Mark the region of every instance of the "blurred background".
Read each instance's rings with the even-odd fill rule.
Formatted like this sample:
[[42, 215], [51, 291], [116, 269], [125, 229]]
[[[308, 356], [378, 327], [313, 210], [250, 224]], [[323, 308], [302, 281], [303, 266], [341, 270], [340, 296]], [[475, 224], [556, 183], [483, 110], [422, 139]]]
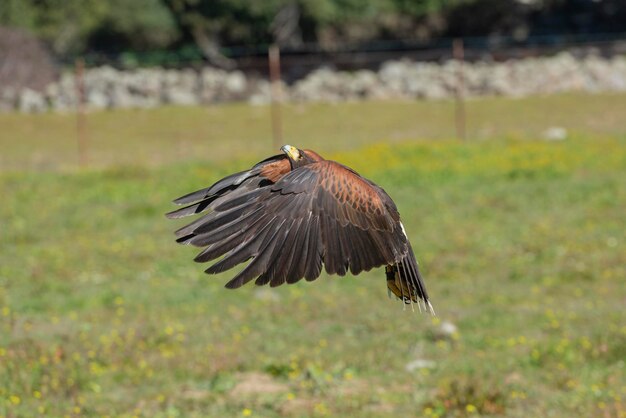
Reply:
[[[60, 416], [65, 417], [349, 416], [496, 417], [626, 417], [626, 215], [626, 2], [619, 0], [277, 0], [254, 2], [236, 0], [3, 0], [0, 4], [0, 408], [0, 417]], [[331, 277], [273, 289], [248, 286], [233, 292], [222, 287], [235, 272], [214, 277], [203, 274], [203, 266], [192, 262], [196, 250], [174, 244], [173, 231], [182, 224], [164, 219], [171, 200], [272, 155], [285, 143], [307, 148], [352, 167], [384, 188], [397, 204], [425, 276], [437, 317], [416, 313], [387, 297], [384, 272], [380, 269], [354, 277]]]

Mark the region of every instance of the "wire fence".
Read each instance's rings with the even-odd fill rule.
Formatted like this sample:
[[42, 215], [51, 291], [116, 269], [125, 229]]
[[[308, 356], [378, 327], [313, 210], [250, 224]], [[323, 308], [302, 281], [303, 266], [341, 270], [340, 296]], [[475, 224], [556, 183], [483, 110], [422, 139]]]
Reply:
[[[426, 42], [411, 40], [378, 41], [365, 43], [341, 43], [330, 47], [315, 43], [305, 43], [297, 47], [281, 47], [281, 59], [283, 79], [288, 82], [302, 77], [312, 70], [321, 66], [327, 66], [342, 70], [371, 69], [377, 68], [386, 61], [394, 59], [407, 59], [415, 61], [442, 61], [452, 58], [453, 44], [456, 38], [443, 38]], [[606, 56], [626, 53], [626, 33], [605, 33], [603, 34], [583, 34], [537, 35], [520, 39], [510, 36], [462, 37], [465, 48], [465, 60], [472, 62], [484, 59], [499, 61], [510, 59], [551, 55], [567, 49], [584, 55], [590, 51]], [[105, 52], [89, 53], [82, 56], [88, 67], [107, 65], [123, 68], [131, 68], [141, 66], [160, 66], [176, 68], [187, 67], [199, 67], [209, 64], [197, 46], [187, 46], [175, 51], [123, 52], [109, 53]], [[238, 69], [250, 73], [256, 73], [269, 78], [267, 56], [270, 45], [261, 43], [260, 45], [228, 46], [222, 48], [223, 55], [233, 61]], [[76, 56], [61, 61], [66, 65], [73, 66]]]

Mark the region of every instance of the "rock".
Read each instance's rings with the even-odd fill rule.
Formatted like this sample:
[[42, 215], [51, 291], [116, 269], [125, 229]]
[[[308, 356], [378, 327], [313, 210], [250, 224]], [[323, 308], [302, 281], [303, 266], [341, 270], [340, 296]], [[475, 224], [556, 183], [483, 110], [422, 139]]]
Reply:
[[458, 331], [458, 329], [456, 325], [449, 321], [442, 321], [439, 327], [439, 330], [440, 334], [451, 337], [455, 335]]
[[421, 369], [432, 369], [436, 367], [436, 362], [431, 360], [421, 359], [416, 359], [412, 361], [411, 361], [405, 365], [405, 370], [409, 372], [410, 372]]
[[270, 83], [266, 80], [258, 80], [254, 86], [253, 92], [249, 98], [248, 103], [252, 105], [268, 105], [271, 101], [271, 88]]
[[388, 61], [382, 65], [378, 75], [383, 84], [389, 89], [398, 95], [402, 95], [406, 92], [405, 85], [406, 74], [410, 71], [410, 62], [406, 61]]
[[[109, 66], [102, 66], [85, 70], [85, 98], [88, 106], [97, 109], [108, 108], [151, 107], [165, 104], [178, 105], [190, 105], [247, 100], [251, 105], [264, 105], [271, 101], [271, 89], [268, 80], [247, 77], [242, 71], [228, 72], [208, 66], [198, 72], [192, 69], [179, 70], [156, 68], [121, 71]], [[469, 97], [492, 95], [519, 97], [536, 94], [546, 94], [570, 91], [626, 91], [626, 57], [620, 56], [608, 59], [597, 54], [589, 53], [581, 58], [567, 51], [550, 57], [534, 57], [497, 62], [486, 60], [463, 63], [464, 93]], [[453, 99], [458, 87], [460, 63], [452, 60], [441, 63], [395, 60], [384, 63], [378, 71], [362, 70], [352, 72], [338, 71], [328, 67], [318, 68], [289, 86], [282, 84], [282, 99], [300, 102], [339, 102], [349, 100], [402, 98], [409, 99]], [[73, 73], [67, 72], [58, 81], [48, 85], [42, 93], [32, 90], [0, 91], [0, 111], [16, 109], [26, 112], [35, 112], [49, 109], [68, 111], [75, 109], [77, 102], [76, 84]], [[559, 134], [545, 132], [546, 139], [559, 140]]]
[[234, 71], [226, 76], [224, 84], [227, 91], [231, 94], [236, 95], [240, 95], [246, 90], [247, 86], [247, 81], [245, 75], [240, 71]]
[[351, 78], [348, 85], [348, 90], [350, 95], [357, 98], [364, 98], [385, 97], [385, 92], [376, 73], [369, 70], [361, 70], [354, 73]]
[[[86, 94], [86, 101], [88, 106], [95, 109], [103, 109], [109, 107], [109, 97], [101, 91], [97, 90], [93, 90]], [[110, 107], [115, 107], [114, 105]]]
[[38, 113], [46, 111], [48, 109], [48, 105], [43, 94], [33, 90], [27, 88], [22, 90], [19, 94], [18, 103], [18, 107], [20, 112], [29, 113]]
[[174, 70], [167, 70], [162, 73], [162, 85], [161, 98], [164, 103], [175, 105], [194, 105], [199, 103], [200, 97], [198, 92], [200, 80], [195, 71], [189, 70], [184, 70], [180, 71]]
[[52, 108], [57, 111], [67, 111], [75, 109], [77, 101], [76, 90], [76, 84], [72, 73], [63, 73], [57, 85], [57, 86], [50, 89], [50, 95], [48, 99], [50, 102]]
[[437, 327], [429, 331], [430, 336], [433, 340], [438, 341], [442, 340], [447, 341], [454, 341], [459, 338], [458, 329], [456, 325], [449, 321], [442, 321]]
[[127, 108], [136, 107], [137, 102], [135, 98], [124, 85], [120, 85], [118, 86], [114, 86], [110, 89], [109, 94], [109, 106], [112, 108]]
[[562, 127], [550, 127], [543, 132], [542, 136], [545, 140], [552, 141], [562, 141], [567, 139], [568, 134], [566, 129]]
[[164, 102], [168, 104], [177, 105], [195, 105], [199, 103], [198, 97], [192, 92], [183, 90], [176, 87], [171, 87], [164, 90], [163, 96]]
[[277, 292], [276, 292], [271, 288], [265, 287], [261, 287], [254, 290], [254, 295], [255, 299], [265, 302], [280, 302], [280, 297]]

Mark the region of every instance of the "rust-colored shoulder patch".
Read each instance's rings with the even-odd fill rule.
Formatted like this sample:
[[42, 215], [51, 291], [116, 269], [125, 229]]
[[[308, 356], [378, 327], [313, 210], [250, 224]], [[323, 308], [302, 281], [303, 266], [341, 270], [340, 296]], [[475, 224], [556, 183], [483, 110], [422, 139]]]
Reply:
[[[320, 186], [333, 196], [339, 205], [345, 208], [345, 212], [350, 218], [350, 221], [355, 223], [362, 227], [366, 227], [370, 224], [378, 228], [386, 229], [391, 228], [394, 220], [391, 218], [377, 189], [355, 172], [340, 164], [332, 161], [323, 161], [315, 165], [321, 176]], [[350, 217], [348, 212], [353, 211], [365, 215], [364, 220], [359, 216]]]
[[307, 149], [302, 151], [308, 156], [308, 157], [314, 161], [319, 162], [317, 161], [322, 161], [326, 160], [314, 151]]
[[261, 168], [260, 175], [275, 183], [283, 177], [283, 176], [291, 171], [291, 165], [288, 158], [286, 157], [280, 160], [268, 163]]

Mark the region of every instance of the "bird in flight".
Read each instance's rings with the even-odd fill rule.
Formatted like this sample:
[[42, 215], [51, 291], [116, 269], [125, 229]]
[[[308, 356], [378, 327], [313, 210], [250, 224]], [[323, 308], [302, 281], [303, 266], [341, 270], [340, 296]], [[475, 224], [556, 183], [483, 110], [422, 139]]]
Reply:
[[250, 169], [227, 176], [211, 186], [180, 197], [173, 202], [185, 206], [167, 214], [167, 218], [179, 218], [202, 213], [198, 219], [176, 231], [177, 242], [204, 248], [195, 258], [196, 263], [220, 259], [205, 270], [209, 274], [218, 274], [245, 262], [246, 266], [226, 284], [226, 288], [238, 288], [254, 279], [257, 285], [268, 284], [273, 287], [305, 279], [311, 281], [319, 277], [324, 266], [327, 273], [343, 276], [349, 272], [354, 275], [385, 265], [388, 291], [407, 304], [423, 305], [434, 314], [417, 262], [395, 204], [383, 189], [344, 165], [323, 158], [315, 152], [286, 145], [280, 149], [284, 152], [260, 162]]

